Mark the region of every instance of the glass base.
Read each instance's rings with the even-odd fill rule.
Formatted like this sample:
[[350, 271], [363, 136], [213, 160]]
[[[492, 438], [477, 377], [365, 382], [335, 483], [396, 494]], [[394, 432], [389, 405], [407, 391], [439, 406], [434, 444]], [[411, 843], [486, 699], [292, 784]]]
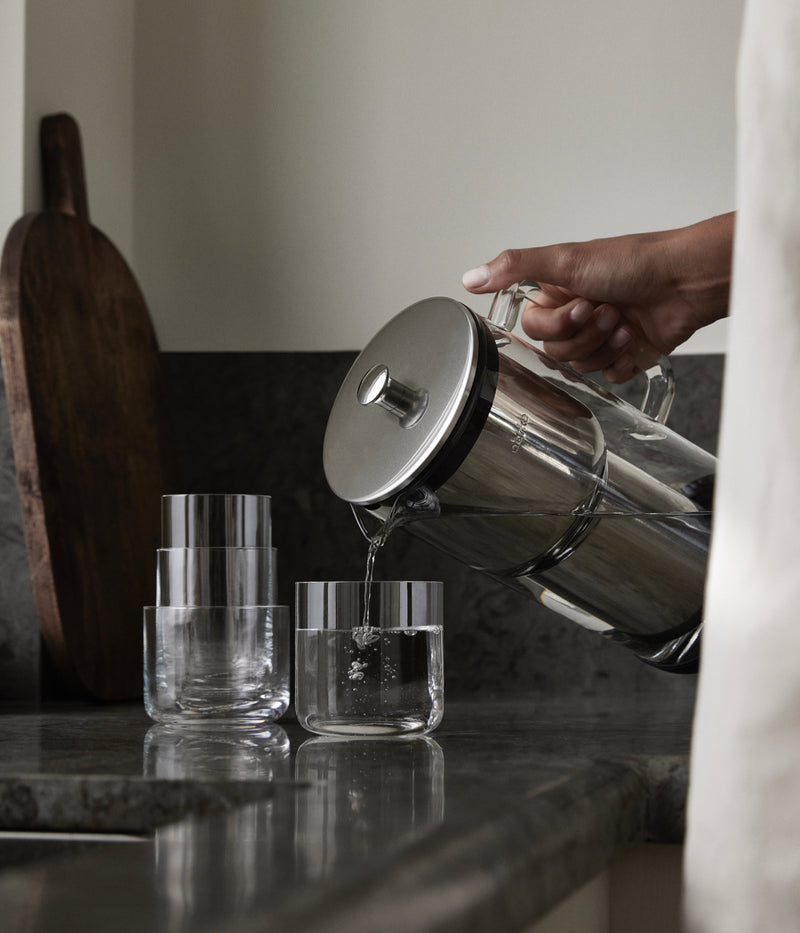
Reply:
[[331, 719], [315, 716], [300, 718], [300, 723], [306, 730], [320, 735], [381, 737], [386, 736], [406, 736], [427, 734], [435, 729], [441, 721], [441, 714], [427, 719], [411, 718], [363, 720], [351, 719]]
[[289, 706], [288, 695], [285, 701], [250, 709], [220, 708], [204, 710], [182, 709], [178, 707], [164, 708], [157, 708], [145, 700], [146, 711], [153, 722], [185, 726], [192, 725], [223, 728], [230, 727], [254, 728], [274, 722], [285, 714]]

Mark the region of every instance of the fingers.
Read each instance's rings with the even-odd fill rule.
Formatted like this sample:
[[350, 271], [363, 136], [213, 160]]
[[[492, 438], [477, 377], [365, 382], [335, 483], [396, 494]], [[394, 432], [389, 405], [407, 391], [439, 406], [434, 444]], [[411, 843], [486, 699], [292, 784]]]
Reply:
[[633, 340], [634, 332], [623, 320], [618, 310], [609, 304], [594, 305], [583, 299], [576, 299], [558, 308], [545, 308], [529, 302], [523, 311], [522, 327], [526, 334], [534, 339], [543, 341], [543, 349], [554, 359], [570, 363], [581, 372], [589, 372], [609, 368], [620, 358]]
[[543, 294], [536, 302], [528, 301], [524, 303], [521, 321], [522, 327], [526, 334], [536, 340], [544, 341], [563, 342], [576, 338], [580, 344], [580, 334], [595, 314], [595, 305], [588, 300], [576, 298], [563, 304], [563, 297], [550, 303], [548, 294]]
[[462, 283], [467, 290], [474, 293], [484, 293], [500, 290], [518, 282], [529, 280], [540, 282], [554, 282], [569, 289], [576, 267], [576, 250], [568, 244], [560, 244], [555, 246], [505, 250], [491, 261], [468, 271], [462, 276]]
[[554, 246], [504, 251], [493, 260], [465, 273], [462, 280], [465, 288], [476, 294], [499, 291], [515, 283], [530, 280], [538, 282], [543, 290], [534, 302], [527, 302], [522, 313], [522, 328], [529, 337], [542, 342], [544, 351], [555, 360], [568, 363], [580, 373], [601, 371], [612, 384], [625, 382], [656, 362], [660, 354], [646, 340], [627, 312], [627, 321], [611, 303], [589, 301], [580, 295], [600, 295], [609, 292], [607, 268], [626, 268], [617, 255], [622, 248], [614, 245], [624, 239], [622, 257], [632, 252], [629, 238], [618, 238], [596, 244], [563, 243]]
[[605, 303], [595, 306], [591, 302], [578, 298], [556, 308], [547, 308], [531, 302], [526, 303], [522, 318], [522, 327], [527, 335], [542, 342], [543, 350], [555, 360], [568, 363], [578, 372], [589, 373], [601, 371], [609, 383], [622, 384], [657, 362], [659, 354], [654, 348], [640, 339], [635, 330], [613, 306]]
[[623, 354], [609, 367], [603, 369], [603, 376], [610, 382], [616, 384], [624, 383], [641, 372], [648, 369], [656, 364], [661, 354], [653, 347], [647, 344], [640, 343], [634, 340]]

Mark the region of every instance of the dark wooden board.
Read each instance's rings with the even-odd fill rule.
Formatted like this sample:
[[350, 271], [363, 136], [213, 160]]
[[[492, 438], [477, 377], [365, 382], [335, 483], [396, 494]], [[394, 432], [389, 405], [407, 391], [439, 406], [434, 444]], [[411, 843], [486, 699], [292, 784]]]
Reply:
[[89, 223], [79, 129], [69, 114], [47, 116], [40, 125], [45, 211], [22, 216], [7, 235], [0, 270], [0, 344], [34, 597], [46, 651], [66, 685], [102, 700], [133, 698], [142, 694], [142, 606], [153, 602], [155, 591], [155, 553], [160, 537], [160, 495], [179, 491], [174, 440], [155, 335], [143, 296], [126, 263], [107, 237]]

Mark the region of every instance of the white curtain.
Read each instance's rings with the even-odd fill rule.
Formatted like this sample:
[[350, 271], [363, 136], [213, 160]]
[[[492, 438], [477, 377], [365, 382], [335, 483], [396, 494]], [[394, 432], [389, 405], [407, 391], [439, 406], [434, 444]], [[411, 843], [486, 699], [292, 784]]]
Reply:
[[685, 929], [691, 933], [800, 932], [800, 0], [747, 0], [738, 75], [737, 221], [731, 318], [724, 391], [714, 529], [706, 605], [706, 626], [692, 753], [685, 866]]

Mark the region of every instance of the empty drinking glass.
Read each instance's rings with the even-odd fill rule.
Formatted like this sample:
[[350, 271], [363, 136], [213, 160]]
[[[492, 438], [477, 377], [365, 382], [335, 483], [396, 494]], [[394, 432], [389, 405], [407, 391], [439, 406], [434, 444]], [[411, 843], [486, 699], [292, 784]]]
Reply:
[[277, 549], [262, 547], [173, 547], [158, 549], [157, 554], [157, 585], [156, 604], [160, 606], [262, 606], [275, 604], [277, 583]]
[[214, 722], [262, 723], [278, 719], [288, 709], [291, 631], [289, 609], [285, 606], [159, 606], [144, 608], [145, 638], [145, 706], [150, 717], [157, 722]]
[[271, 547], [271, 496], [255, 494], [220, 494], [185, 494], [163, 495], [162, 500], [162, 546], [167, 548], [240, 547]]

